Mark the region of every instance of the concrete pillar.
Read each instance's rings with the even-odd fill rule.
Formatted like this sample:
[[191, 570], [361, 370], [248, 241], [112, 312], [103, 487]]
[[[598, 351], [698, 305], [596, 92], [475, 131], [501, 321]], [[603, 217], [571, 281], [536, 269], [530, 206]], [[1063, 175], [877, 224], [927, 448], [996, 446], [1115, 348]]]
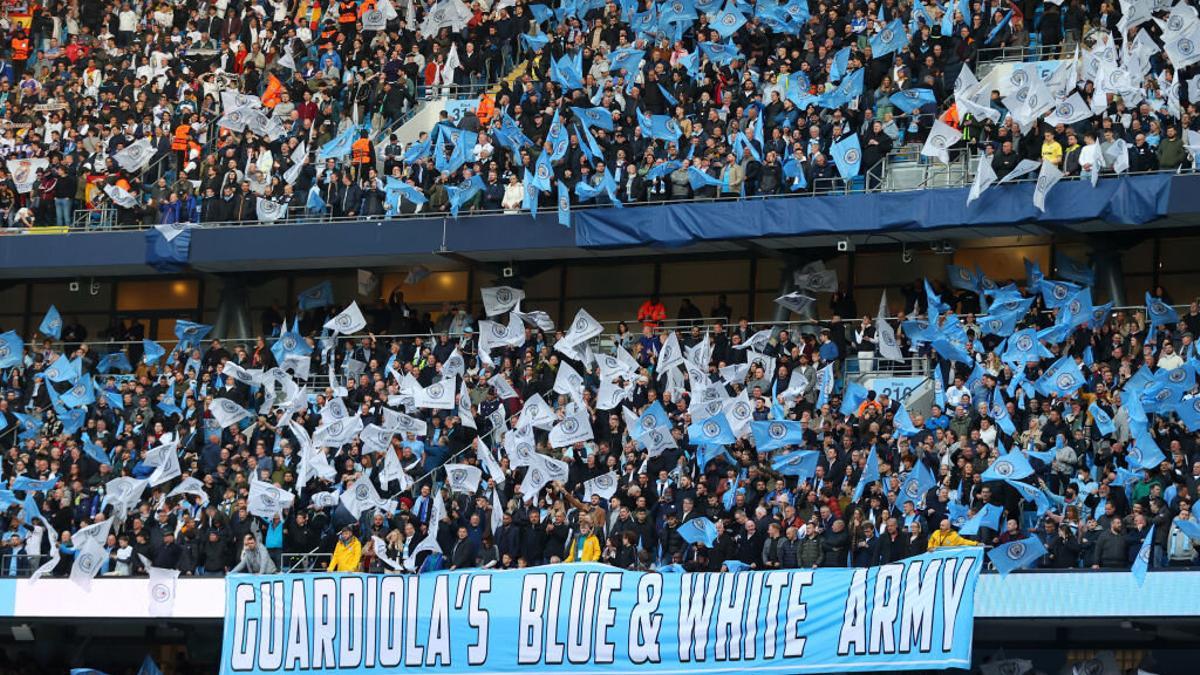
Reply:
[[248, 305], [248, 288], [243, 276], [239, 274], [229, 274], [216, 277], [213, 282], [218, 280], [221, 284], [220, 297], [214, 322], [213, 335], [218, 337], [244, 339], [253, 337], [253, 324], [250, 319]]

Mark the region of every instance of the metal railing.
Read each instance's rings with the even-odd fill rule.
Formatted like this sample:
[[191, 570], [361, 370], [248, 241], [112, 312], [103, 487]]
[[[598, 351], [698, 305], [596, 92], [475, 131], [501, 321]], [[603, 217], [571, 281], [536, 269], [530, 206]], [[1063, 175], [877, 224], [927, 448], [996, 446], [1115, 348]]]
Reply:
[[300, 572], [324, 571], [332, 557], [332, 553], [319, 553], [314, 550], [307, 553], [282, 553], [280, 570], [287, 573]]
[[977, 57], [979, 66], [977, 76], [983, 78], [989, 66], [1007, 62], [1030, 62], [1063, 58], [1066, 51], [1064, 43], [1054, 45], [1040, 45], [987, 47], [977, 50]]

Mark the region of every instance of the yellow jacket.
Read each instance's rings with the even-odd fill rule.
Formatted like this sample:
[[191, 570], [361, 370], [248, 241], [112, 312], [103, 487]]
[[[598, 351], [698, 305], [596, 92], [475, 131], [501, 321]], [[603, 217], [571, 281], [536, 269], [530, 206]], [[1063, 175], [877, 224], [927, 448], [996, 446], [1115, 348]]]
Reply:
[[350, 543], [346, 544], [339, 539], [327, 569], [330, 572], [358, 572], [362, 553], [361, 544], [357, 538], [351, 538]]
[[935, 530], [928, 539], [927, 551], [932, 551], [938, 548], [969, 546], [979, 545], [979, 542], [963, 537], [953, 530], [946, 532], [939, 530]]
[[573, 538], [566, 558], [566, 562], [595, 562], [600, 559], [601, 551], [598, 538], [592, 534], [588, 534], [584, 540], [581, 555], [576, 550], [579, 540], [578, 536]]

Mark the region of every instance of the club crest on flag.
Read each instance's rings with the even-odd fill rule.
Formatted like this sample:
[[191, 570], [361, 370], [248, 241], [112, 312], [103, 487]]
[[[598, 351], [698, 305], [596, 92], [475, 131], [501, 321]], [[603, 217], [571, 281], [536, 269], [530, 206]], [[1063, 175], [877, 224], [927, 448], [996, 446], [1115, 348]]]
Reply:
[[1059, 375], [1056, 381], [1059, 388], [1064, 389], [1072, 388], [1075, 384], [1075, 379], [1072, 373], [1064, 373]]
[[1019, 560], [1024, 556], [1026, 549], [1024, 543], [1017, 541], [1011, 544], [1006, 550], [1005, 553], [1007, 557], [1013, 560]]
[[1186, 37], [1179, 39], [1176, 43], [1176, 48], [1178, 52], [1184, 56], [1191, 56], [1195, 50], [1195, 46], [1192, 40]]
[[164, 603], [170, 601], [173, 592], [168, 584], [159, 582], [152, 585], [150, 592], [153, 601], [159, 603]]
[[560, 429], [567, 435], [572, 435], [578, 431], [578, 421], [572, 417], [566, 417], [561, 423]]
[[705, 437], [710, 438], [714, 438], [720, 435], [720, 426], [716, 421], [709, 420], [702, 425], [702, 431]]
[[771, 438], [776, 440], [784, 438], [786, 436], [787, 432], [786, 426], [780, 422], [772, 422], [768, 428], [768, 434]]
[[80, 553], [77, 563], [84, 574], [90, 575], [94, 575], [98, 568], [100, 563], [100, 557], [91, 553]]
[[996, 474], [1002, 477], [1008, 477], [1014, 473], [1015, 469], [1011, 462], [1003, 458], [996, 461], [991, 468]]

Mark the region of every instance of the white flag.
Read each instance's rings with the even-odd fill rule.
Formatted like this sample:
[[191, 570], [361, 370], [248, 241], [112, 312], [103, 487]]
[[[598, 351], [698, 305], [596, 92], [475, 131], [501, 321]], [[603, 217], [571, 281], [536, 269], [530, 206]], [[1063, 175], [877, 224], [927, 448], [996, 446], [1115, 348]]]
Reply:
[[244, 132], [247, 126], [248, 116], [253, 111], [249, 108], [241, 108], [227, 109], [225, 113], [217, 119], [216, 123], [218, 127], [228, 129], [236, 133], [240, 133]]
[[1081, 170], [1088, 178], [1092, 186], [1095, 187], [1098, 181], [1100, 169], [1104, 167], [1104, 158], [1099, 143], [1092, 143], [1081, 148], [1079, 159]]
[[363, 13], [361, 19], [364, 31], [381, 31], [385, 29], [386, 25], [386, 19], [377, 5], [376, 7]]
[[339, 498], [337, 494], [330, 491], [313, 494], [311, 500], [311, 505], [315, 508], [332, 508], [338, 506]]
[[104, 487], [105, 495], [101, 506], [114, 506], [114, 517], [117, 517], [116, 513], [123, 515], [136, 506], [141, 501], [141, 497], [149, 483], [147, 479], [137, 479], [127, 476], [114, 479], [106, 483]]
[[253, 478], [250, 483], [249, 494], [247, 501], [247, 508], [250, 514], [267, 519], [282, 513], [283, 510], [291, 507], [295, 499], [295, 494], [269, 483]]
[[354, 518], [358, 519], [365, 510], [380, 507], [383, 502], [375, 487], [367, 477], [363, 476], [341, 494], [341, 503]]
[[477, 490], [482, 477], [482, 472], [480, 468], [466, 464], [444, 464], [448, 484], [452, 491], [470, 495], [474, 494]]
[[596, 409], [601, 410], [611, 410], [630, 397], [630, 392], [611, 381], [603, 381], [600, 386], [596, 396], [595, 405]]
[[148, 138], [141, 138], [114, 154], [111, 158], [126, 171], [132, 173], [138, 173], [148, 164], [155, 153], [155, 149]]
[[427, 427], [426, 423], [418, 419], [385, 407], [383, 410], [383, 426], [388, 429], [396, 433], [413, 434], [418, 437], [424, 437], [427, 433]]
[[176, 591], [176, 582], [180, 573], [180, 570], [161, 568], [150, 566], [147, 570], [149, 576], [148, 585], [148, 607], [149, 615], [153, 617], [173, 617]]
[[1043, 161], [1041, 170], [1036, 183], [1033, 198], [1034, 205], [1041, 211], [1045, 212], [1045, 200], [1049, 192], [1059, 180], [1063, 177], [1063, 173], [1059, 168], [1049, 161]]
[[284, 172], [283, 177], [284, 181], [290, 185], [294, 185], [307, 161], [307, 150], [305, 142], [301, 142], [291, 156], [291, 164], [288, 169]]
[[514, 398], [519, 398], [519, 394], [511, 385], [503, 373], [498, 373], [489, 379], [487, 383], [495, 392], [500, 400], [504, 400]]
[[722, 407], [730, 428], [736, 437], [741, 438], [750, 433], [750, 426], [753, 419], [753, 407], [749, 401], [747, 389], [743, 388], [737, 397], [727, 400]]
[[887, 313], [886, 290], [882, 293], [876, 320], [876, 328], [880, 354], [884, 360], [904, 361], [904, 357], [896, 339], [895, 332], [891, 325], [886, 320]]
[[86, 591], [90, 589], [90, 583], [97, 573], [108, 556], [101, 542], [89, 540], [83, 544], [75, 543], [76, 552], [70, 575], [70, 579]]
[[407, 490], [412, 486], [413, 482], [412, 478], [404, 471], [399, 457], [395, 451], [389, 448], [385, 451], [383, 468], [380, 474], [381, 484], [386, 486], [393, 482], [399, 482], [399, 490], [403, 491]]
[[1104, 154], [1105, 158], [1105, 164], [1112, 167], [1114, 172], [1119, 175], [1129, 170], [1129, 145], [1122, 139], [1116, 139]]
[[820, 260], [807, 265], [794, 274], [794, 281], [797, 287], [803, 290], [832, 293], [838, 291], [838, 279], [836, 270], [826, 270]]
[[576, 397], [581, 396], [584, 386], [584, 382], [582, 376], [571, 366], [565, 362], [561, 362], [557, 372], [553, 388], [556, 393]]
[[1088, 105], [1082, 98], [1078, 91], [1056, 104], [1053, 110], [1046, 118], [1046, 122], [1051, 125], [1056, 125], [1060, 124], [1069, 125], [1088, 118], [1092, 114]]
[[489, 477], [497, 484], [503, 484], [506, 478], [501, 465], [496, 459], [491, 450], [481, 438], [477, 442], [476, 451], [483, 467], [487, 472]]
[[493, 536], [503, 524], [504, 506], [500, 499], [500, 490], [494, 489], [492, 492], [492, 503], [491, 524]]
[[324, 324], [324, 328], [332, 330], [339, 334], [347, 335], [355, 333], [365, 328], [367, 324], [363, 315], [356, 302], [353, 300], [347, 308]]
[[569, 329], [563, 338], [555, 344], [555, 350], [565, 353], [573, 359], [577, 356], [570, 352], [578, 345], [585, 343], [603, 332], [603, 326], [585, 310], [580, 308], [572, 321]]
[[662, 371], [682, 364], [686, 361], [679, 343], [677, 333], [673, 330], [668, 332], [668, 337], [660, 349], [657, 361], [657, 370]]
[[258, 96], [239, 92], [235, 90], [225, 90], [220, 93], [221, 104], [224, 111], [228, 111], [243, 108], [257, 109], [261, 107], [261, 100]]
[[533, 432], [531, 428], [519, 428], [514, 431], [505, 435], [503, 442], [503, 446], [510, 462], [510, 467], [515, 468], [529, 465], [536, 454]]
[[290, 45], [284, 44], [283, 51], [277, 62], [279, 66], [294, 71], [298, 69], [291, 53]]
[[394, 432], [390, 430], [375, 424], [371, 424], [366, 426], [360, 434], [360, 440], [362, 443], [361, 453], [367, 453], [386, 452], [391, 446], [391, 442], [394, 436]]
[[611, 471], [584, 482], [584, 502], [590, 502], [592, 496], [597, 495], [606, 501], [612, 498], [617, 489], [618, 475], [616, 471]]
[[204, 489], [204, 485], [200, 480], [193, 477], [188, 477], [168, 493], [165, 498], [170, 499], [174, 497], [185, 495], [195, 495], [203, 498], [205, 504], [209, 502], [209, 497], [207, 493]]
[[506, 313], [516, 308], [525, 297], [524, 290], [503, 286], [496, 287], [482, 288], [481, 293], [484, 305], [485, 313], [490, 317]]
[[560, 422], [551, 429], [549, 436], [549, 444], [554, 448], [568, 447], [578, 442], [593, 440], [593, 434], [589, 415], [586, 409], [581, 406], [575, 406], [574, 410], [570, 411]]
[[519, 308], [513, 310], [512, 314], [516, 316], [525, 323], [536, 327], [548, 332], [554, 330], [554, 323], [546, 312], [538, 310], [527, 312], [520, 311]]
[[43, 576], [49, 573], [57, 567], [61, 559], [61, 555], [59, 547], [59, 535], [49, 524], [44, 518], [42, 521], [46, 527], [49, 544], [49, 560], [34, 570], [30, 577], [30, 582], [35, 582]]
[[274, 222], [286, 216], [287, 206], [285, 203], [278, 202], [260, 197], [258, 197], [256, 211], [259, 222]]
[[967, 199], [967, 205], [970, 205], [972, 201], [979, 198], [985, 190], [997, 181], [997, 176], [992, 165], [992, 157], [985, 155], [981, 156], [977, 164], [975, 177]]
[[1169, 33], [1170, 37], [1164, 36], [1164, 51], [1177, 70], [1181, 70], [1195, 63], [1200, 61], [1200, 21], [1193, 21], [1189, 24], [1182, 26], [1178, 32]]
[[1012, 182], [1029, 174], [1040, 169], [1042, 162], [1035, 160], [1021, 159], [1011, 172], [1004, 177], [998, 180], [995, 184], [1003, 184]]
[[944, 164], [949, 164], [949, 158], [948, 149], [958, 143], [962, 138], [962, 133], [953, 127], [937, 118], [921, 150], [920, 155], [937, 158]]
[[401, 566], [399, 562], [387, 555], [387, 544], [383, 539], [373, 534], [372, 541], [373, 552], [376, 558], [393, 570], [397, 571], [401, 570]]
[[556, 420], [553, 411], [540, 394], [536, 393], [526, 400], [517, 421], [517, 428], [532, 426], [543, 429], [550, 429]]
[[751, 367], [751, 363], [744, 363], [720, 367], [718, 372], [723, 382], [727, 384], [744, 383]]
[[312, 438], [314, 445], [324, 447], [337, 448], [353, 441], [364, 428], [362, 417], [353, 416], [343, 419], [335, 420], [320, 426], [313, 432]]
[[416, 407], [421, 408], [450, 410], [455, 408], [455, 390], [451, 381], [440, 381], [432, 384], [428, 387], [418, 389], [415, 393], [414, 398]]
[[798, 314], [802, 314], [808, 310], [817, 300], [798, 291], [797, 291], [775, 298], [776, 303], [793, 312]]
[[438, 531], [442, 520], [446, 515], [445, 505], [440, 492], [435, 492], [432, 496], [433, 505], [430, 514], [426, 537], [412, 550], [404, 562], [404, 567], [415, 572], [415, 563], [417, 555], [424, 551], [441, 554], [442, 552], [438, 543]]
[[466, 372], [466, 366], [465, 361], [459, 349], [456, 347], [442, 365], [441, 376], [445, 379], [464, 375]]
[[225, 398], [218, 398], [213, 400], [209, 406], [209, 411], [218, 424], [222, 429], [226, 428], [250, 416], [248, 411], [233, 401]]
[[764, 329], [757, 332], [745, 341], [732, 347], [735, 350], [753, 349], [757, 351], [769, 344], [773, 329]]
[[176, 443], [170, 442], [153, 448], [147, 452], [145, 459], [145, 465], [156, 467], [148, 479], [151, 487], [159, 485], [181, 475]]
[[247, 370], [230, 360], [225, 362], [221, 370], [221, 374], [232, 378], [240, 382], [250, 385], [258, 385], [262, 383], [263, 379], [263, 373], [261, 369]]
[[[131, 208], [137, 205], [138, 201], [133, 195], [119, 186], [115, 185], [109, 185], [104, 187], [104, 192], [114, 203], [123, 208]], [[167, 240], [169, 241], [173, 240], [173, 237]]]
[[466, 382], [463, 381], [460, 386], [456, 411], [462, 425], [469, 428], [478, 430], [471, 404], [470, 393], [466, 386]]
[[525, 502], [533, 501], [537, 495], [550, 481], [550, 479], [545, 469], [540, 462], [535, 461], [530, 463], [520, 486], [523, 498]]

